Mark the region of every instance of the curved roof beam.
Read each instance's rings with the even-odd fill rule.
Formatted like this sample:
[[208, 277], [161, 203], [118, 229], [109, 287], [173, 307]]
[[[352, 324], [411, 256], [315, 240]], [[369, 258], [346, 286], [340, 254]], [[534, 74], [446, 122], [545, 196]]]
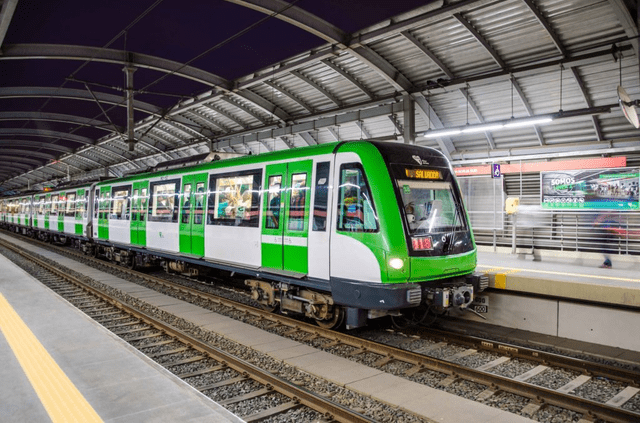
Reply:
[[306, 11], [281, 0], [226, 0], [229, 2], [267, 14], [278, 13], [277, 18], [317, 36], [332, 44], [339, 44], [343, 47], [346, 47], [350, 41], [350, 35], [333, 25]]
[[72, 148], [60, 145], [49, 143], [30, 140], [18, 140], [0, 139], [0, 147], [4, 146], [25, 147], [29, 148], [29, 150], [34, 149], [46, 149], [60, 152], [65, 153], [71, 153], [74, 151]]
[[18, 3], [18, 0], [5, 0], [0, 3], [1, 7], [0, 12], [0, 46], [2, 46], [4, 39]]
[[27, 171], [32, 170], [35, 168], [31, 165], [22, 163], [14, 160], [12, 161], [7, 161], [3, 160], [1, 161], [0, 162], [0, 169], [18, 169], [21, 171]]
[[[461, 23], [476, 40], [477, 42], [481, 44], [484, 48], [503, 71], [509, 71], [508, 67], [504, 61], [490, 44], [487, 39], [483, 37], [480, 33], [467, 19], [463, 17], [461, 13], [454, 13], [453, 17]], [[516, 80], [513, 77], [511, 80], [514, 87], [529, 116], [533, 116], [533, 112], [531, 107], [522, 90]], [[534, 125], [533, 127], [539, 142], [541, 146], [546, 144], [541, 131], [537, 125]]]
[[[67, 123], [76, 124], [81, 126], [90, 127], [107, 131], [112, 133], [113, 126], [109, 123], [79, 116], [56, 113], [36, 112], [28, 112], [0, 112], [0, 121], [22, 120], [35, 121], [49, 121]], [[122, 132], [124, 128], [115, 126], [118, 131]]]
[[[454, 79], [455, 77], [454, 73], [429, 49], [412, 34], [408, 31], [401, 32], [401, 34], [416, 47], [421, 51], [450, 79]], [[463, 95], [479, 121], [483, 124], [485, 121], [473, 99], [468, 94], [468, 90], [460, 88], [457, 90]], [[485, 131], [485, 136], [491, 149], [495, 149], [495, 142], [492, 135], [489, 131]]]
[[59, 60], [74, 60], [113, 63], [124, 65], [132, 65], [139, 68], [146, 68], [190, 79], [208, 86], [215, 87], [226, 91], [232, 89], [232, 83], [225, 79], [214, 74], [177, 62], [153, 56], [118, 50], [85, 46], [54, 44], [14, 44], [3, 46], [0, 60], [54, 59]]
[[39, 167], [44, 165], [43, 160], [32, 159], [34, 158], [28, 158], [18, 155], [6, 153], [0, 158], [0, 162], [13, 163], [17, 163], [30, 165]]
[[0, 128], [0, 136], [4, 135], [15, 136], [33, 136], [49, 138], [63, 139], [85, 145], [94, 145], [94, 140], [89, 138], [64, 132], [57, 131], [26, 128]]
[[404, 94], [414, 91], [413, 84], [394, 67], [371, 49], [363, 45], [349, 47], [352, 36], [319, 18], [295, 6], [287, 7], [289, 4], [281, 0], [227, 0], [227, 1], [268, 14], [279, 12], [276, 18], [285, 21], [344, 49], [348, 48], [352, 54], [375, 70], [397, 90]]
[[[57, 156], [52, 154], [40, 152], [31, 151], [22, 149], [6, 149], [2, 148], [3, 157], [6, 157], [8, 155], [14, 155], [16, 156], [27, 155], [31, 157], [39, 158], [47, 160], [56, 160]], [[43, 165], [42, 161], [37, 163], [40, 165]]]
[[[76, 100], [95, 101], [91, 94], [85, 90], [65, 88], [47, 87], [0, 87], [0, 99], [5, 98], [60, 98]], [[126, 107], [126, 102], [122, 96], [93, 92], [100, 102], [123, 107]], [[158, 116], [162, 114], [162, 109], [156, 106], [138, 100], [134, 100], [134, 108], [139, 111]]]

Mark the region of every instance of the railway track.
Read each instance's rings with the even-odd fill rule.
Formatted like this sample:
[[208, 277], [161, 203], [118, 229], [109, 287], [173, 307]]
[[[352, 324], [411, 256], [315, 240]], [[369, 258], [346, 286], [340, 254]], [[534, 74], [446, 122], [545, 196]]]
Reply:
[[[455, 385], [464, 383], [477, 385], [476, 393], [469, 397], [478, 401], [491, 404], [493, 399], [501, 395], [514, 395], [522, 399], [514, 412], [523, 415], [533, 417], [552, 407], [570, 411], [585, 421], [633, 422], [640, 421], [640, 408], [624, 407], [633, 398], [637, 402], [640, 372], [563, 356], [479, 338], [436, 331], [432, 329], [390, 334], [394, 338], [383, 343], [347, 334], [325, 330], [317, 326], [263, 311], [247, 305], [209, 294], [198, 289], [135, 271], [136, 278], [142, 278], [148, 286], [152, 286], [164, 293], [197, 304], [281, 335], [397, 375], [421, 382], [425, 374], [437, 374], [431, 386], [446, 390]], [[594, 382], [596, 391], [601, 381], [612, 381], [616, 386], [608, 397], [594, 399], [580, 393], [582, 387]], [[541, 375], [559, 371], [563, 376], [551, 384], [536, 382]], [[125, 272], [122, 267], [100, 261], [100, 266], [109, 266]], [[509, 370], [515, 363], [520, 370]], [[481, 357], [480, 363], [472, 358]]]
[[47, 262], [4, 241], [0, 241], [0, 246], [10, 250], [37, 266], [37, 270], [31, 273], [39, 280], [83, 312], [200, 391], [215, 399], [219, 404], [242, 417], [247, 422], [261, 421], [283, 415], [288, 419], [313, 421], [370, 422], [370, 418], [333, 402], [274, 375], [244, 360], [212, 346], [153, 317], [131, 307]]

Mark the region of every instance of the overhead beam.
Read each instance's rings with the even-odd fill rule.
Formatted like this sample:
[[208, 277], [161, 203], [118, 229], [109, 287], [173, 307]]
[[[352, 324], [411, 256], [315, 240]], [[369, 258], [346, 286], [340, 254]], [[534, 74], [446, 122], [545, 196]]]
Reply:
[[14, 162], [19, 163], [36, 166], [43, 166], [49, 158], [45, 158], [43, 163], [43, 160], [36, 160], [38, 159], [24, 157], [18, 154], [11, 154], [7, 152], [3, 148], [3, 154], [1, 158], [0, 156], [0, 161], [7, 163], [12, 163]]
[[302, 132], [298, 135], [300, 135], [306, 143], [310, 146], [317, 145], [319, 144], [318, 141], [314, 138], [310, 132]]
[[[235, 123], [239, 126], [244, 129], [246, 129], [249, 127], [246, 124], [232, 114], [227, 112], [220, 108], [209, 104], [205, 104], [202, 106], [208, 109], [225, 117]], [[227, 132], [229, 131], [227, 128]]]
[[93, 145], [95, 141], [90, 138], [59, 131], [48, 130], [28, 128], [0, 128], [0, 135], [5, 136], [29, 136], [49, 138], [62, 139], [85, 145]]
[[498, 54], [496, 50], [491, 46], [487, 39], [483, 37], [477, 29], [465, 18], [459, 13], [456, 13], [452, 16], [460, 23], [465, 27], [468, 31], [484, 48], [491, 56], [501, 69], [507, 69], [506, 63], [502, 59]]
[[626, 34], [631, 40], [636, 55], [640, 53], [638, 38], [639, 33], [636, 19], [632, 16], [627, 7], [624, 0], [609, 0], [609, 3], [612, 7], [615, 14], [622, 26]]
[[363, 46], [350, 50], [350, 53], [359, 59], [359, 60], [368, 65], [399, 92], [403, 94], [407, 94], [416, 90], [413, 84], [392, 65], [377, 53], [367, 46]]
[[0, 48], [3, 44], [3, 42], [14, 14], [16, 8], [19, 0], [3, 0], [1, 4], [0, 15]]
[[293, 93], [283, 87], [280, 86], [271, 81], [264, 81], [264, 84], [272, 88], [273, 89], [278, 91], [290, 99], [295, 102], [310, 113], [314, 113], [314, 109], [307, 103], [293, 94]]
[[338, 66], [329, 59], [321, 60], [321, 62], [333, 70], [346, 79], [371, 99], [373, 99], [375, 96], [368, 88], [349, 73]]
[[534, 0], [522, 0], [529, 8], [535, 16], [538, 21], [545, 29], [547, 33], [556, 47], [563, 56], [567, 56], [568, 52], [561, 41], [560, 38], [542, 12], [535, 3]]
[[[2, 153], [4, 157], [13, 155], [18, 156], [25, 155], [23, 156], [34, 157], [39, 158], [47, 160], [57, 160], [57, 155], [42, 152], [38, 152], [29, 150], [19, 149], [3, 148]], [[42, 163], [39, 164], [42, 165]]]
[[[484, 123], [485, 121], [476, 104], [473, 100], [469, 94], [467, 89], [458, 89], [458, 92], [462, 94], [466, 101], [476, 117], [476, 118], [480, 123]], [[490, 131], [485, 131], [484, 133], [490, 148], [495, 150], [496, 146], [492, 135]]]
[[[526, 98], [522, 89], [516, 79], [512, 78], [511, 82], [516, 92], [527, 112], [528, 116], [534, 116], [533, 110]], [[538, 125], [534, 125], [533, 128], [535, 132], [538, 139], [540, 145], [546, 145], [541, 131]]]
[[[112, 132], [113, 128], [109, 129], [110, 123], [101, 121], [95, 119], [78, 116], [57, 113], [37, 112], [21, 111], [23, 112], [10, 111], [12, 112], [0, 112], [0, 121], [24, 120], [31, 121], [49, 121], [67, 123], [76, 124], [80, 126], [89, 127], [106, 131]], [[120, 132], [122, 132], [123, 128], [116, 125], [116, 129]]]
[[245, 90], [234, 94], [254, 104], [269, 114], [280, 120], [285, 123], [291, 120], [291, 118], [286, 112], [264, 98], [257, 94], [249, 90]]
[[231, 98], [227, 96], [221, 96], [219, 100], [224, 101], [233, 106], [243, 111], [253, 117], [257, 120], [264, 124], [270, 123], [264, 118], [249, 108], [235, 101]]
[[[594, 107], [593, 102], [588, 94], [587, 89], [581, 76], [577, 68], [573, 67], [575, 68], [571, 68], [572, 73], [580, 89], [586, 104], [590, 108]], [[604, 138], [600, 123], [596, 115], [591, 116], [596, 134], [597, 141], [603, 141]]]
[[295, 76], [315, 89], [332, 102], [337, 106], [341, 106], [341, 101], [322, 86], [300, 72], [296, 70], [290, 73]]
[[3, 46], [0, 61], [11, 60], [45, 59], [91, 61], [95, 62], [114, 63], [122, 65], [131, 65], [136, 67], [149, 69], [189, 79], [209, 86], [228, 91], [233, 88], [231, 82], [212, 73], [177, 62], [153, 56], [127, 51], [85, 46], [57, 44], [15, 44]]
[[30, 151], [33, 149], [44, 149], [56, 151], [64, 153], [71, 153], [74, 151], [72, 148], [56, 144], [36, 141], [30, 140], [22, 140], [0, 139], [0, 146], [25, 147], [29, 149], [25, 151]]
[[[417, 94], [413, 96], [419, 113], [425, 122], [431, 122], [437, 130], [445, 127], [425, 97], [421, 94]], [[451, 161], [451, 156], [455, 149], [454, 145], [450, 137], [444, 135], [444, 137], [435, 138], [438, 145], [443, 154]]]

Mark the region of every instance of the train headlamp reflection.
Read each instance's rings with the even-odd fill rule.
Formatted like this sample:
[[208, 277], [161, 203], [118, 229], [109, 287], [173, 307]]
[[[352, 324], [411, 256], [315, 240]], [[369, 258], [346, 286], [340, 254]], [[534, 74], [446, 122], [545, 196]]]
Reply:
[[402, 259], [398, 258], [394, 258], [389, 261], [389, 266], [393, 268], [394, 269], [399, 270], [404, 266], [404, 262]]

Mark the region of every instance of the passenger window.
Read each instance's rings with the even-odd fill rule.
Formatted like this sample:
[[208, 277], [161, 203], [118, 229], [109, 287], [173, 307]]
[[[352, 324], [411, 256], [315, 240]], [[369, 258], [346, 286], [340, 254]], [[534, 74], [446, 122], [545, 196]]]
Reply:
[[148, 194], [148, 190], [147, 188], [143, 188], [141, 192], [141, 196], [142, 196], [141, 200], [140, 213], [140, 221], [145, 221], [147, 212]]
[[73, 217], [75, 216], [76, 204], [76, 193], [69, 193], [67, 196], [67, 201], [66, 206], [65, 215], [69, 217]]
[[305, 209], [308, 187], [307, 189], [307, 176], [306, 172], [301, 174], [293, 174], [291, 177], [291, 191], [288, 221], [288, 229], [291, 231], [304, 231]]
[[178, 216], [178, 206], [179, 202], [178, 197], [178, 188], [180, 181], [178, 180], [172, 180], [170, 181], [163, 181], [151, 183], [150, 190], [151, 194], [152, 194], [149, 206], [150, 212], [149, 221], [167, 222], [177, 222]]
[[337, 211], [338, 215], [337, 229], [342, 231], [359, 232], [375, 232], [379, 230], [378, 221], [370, 191], [364, 172], [360, 164], [356, 163], [342, 165], [340, 171], [340, 182], [338, 196], [338, 207]]
[[188, 224], [190, 219], [191, 205], [190, 199], [191, 197], [191, 184], [186, 184], [183, 188], [183, 194], [182, 192], [183, 200], [181, 223]]
[[330, 162], [317, 163], [316, 170], [316, 180], [313, 216], [313, 231], [326, 231], [328, 197], [329, 185], [328, 185], [330, 166]]
[[265, 227], [271, 229], [279, 229], [279, 222], [281, 203], [281, 194], [282, 176], [278, 176], [270, 176], [268, 183], [268, 192], [266, 218]]
[[194, 224], [202, 224], [203, 220], [204, 208], [204, 201], [205, 197], [204, 186], [205, 186], [204, 182], [200, 182], [196, 184], [195, 202], [194, 209]]
[[53, 215], [57, 215], [59, 199], [59, 195], [55, 195], [51, 197], [51, 210], [50, 214]]
[[139, 189], [135, 189], [134, 188], [132, 197], [131, 216], [131, 220], [134, 221], [138, 221], [139, 210], [140, 206], [139, 195]]
[[98, 218], [99, 210], [99, 201], [100, 195], [99, 190], [97, 190], [95, 191], [94, 202], [94, 207], [93, 211], [94, 215], [94, 219], [96, 219]]
[[260, 194], [262, 175], [262, 171], [250, 171], [223, 175], [211, 175], [209, 185], [207, 224], [234, 226], [259, 227]]
[[112, 188], [112, 194], [111, 219], [122, 220], [129, 220], [130, 197], [129, 195], [131, 187], [129, 186], [125, 186], [123, 187], [116, 187]]

